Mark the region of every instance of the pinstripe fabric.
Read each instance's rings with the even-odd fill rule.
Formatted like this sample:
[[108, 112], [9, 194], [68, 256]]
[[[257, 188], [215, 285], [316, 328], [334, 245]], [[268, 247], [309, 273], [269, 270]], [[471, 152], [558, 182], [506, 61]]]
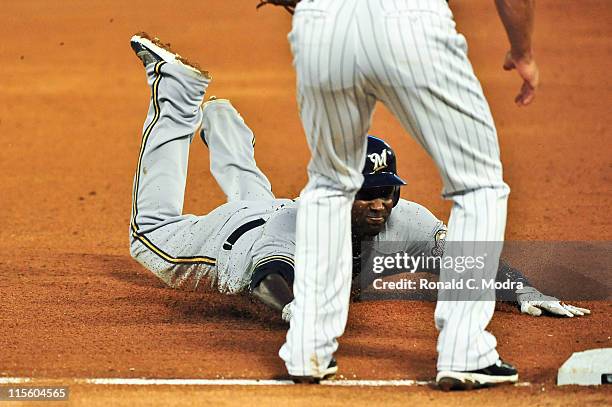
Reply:
[[[467, 56], [465, 37], [457, 33], [450, 9], [444, 0], [305, 0], [297, 7], [289, 37], [297, 75], [298, 105], [312, 155], [308, 168], [309, 181], [302, 192], [297, 216], [295, 306], [287, 341], [280, 351], [290, 373], [297, 375], [315, 374], [327, 365], [337, 347], [336, 338], [342, 335], [346, 322], [350, 281], [350, 205], [362, 182], [361, 170], [364, 160], [366, 136], [376, 100], [384, 103], [436, 163], [444, 184], [443, 197], [454, 200], [447, 241], [502, 241], [505, 229], [506, 205], [509, 189], [503, 180], [496, 130], [488, 105]], [[491, 365], [497, 358], [495, 337], [484, 331], [493, 313], [494, 303], [490, 298], [466, 302], [450, 298], [441, 293], [435, 316], [436, 326], [440, 328], [438, 370], [471, 370]], [[488, 255], [487, 273], [496, 273], [499, 253], [495, 244]], [[481, 249], [477, 245], [465, 243], [455, 254], [464, 255]], [[451, 278], [451, 270], [442, 270], [442, 278]]]

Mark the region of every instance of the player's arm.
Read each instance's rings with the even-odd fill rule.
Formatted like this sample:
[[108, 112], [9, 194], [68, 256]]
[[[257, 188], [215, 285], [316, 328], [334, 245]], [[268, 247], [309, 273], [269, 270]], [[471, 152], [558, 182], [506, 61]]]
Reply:
[[500, 259], [497, 277], [498, 282], [508, 281], [513, 282], [515, 287], [519, 282], [523, 288], [517, 288], [514, 292], [519, 307], [522, 313], [534, 316], [540, 316], [545, 311], [553, 315], [567, 317], [582, 316], [590, 314], [590, 310], [563, 303], [557, 298], [544, 294], [531, 285], [523, 273], [513, 267], [508, 263], [502, 259]]
[[500, 259], [498, 269], [496, 281], [501, 282], [510, 282], [512, 287], [523, 287], [513, 290], [509, 293], [505, 290], [498, 290], [496, 294], [496, 298], [504, 298], [509, 294], [518, 305], [522, 313], [534, 316], [540, 316], [545, 311], [550, 314], [558, 316], [567, 317], [582, 316], [590, 314], [590, 310], [563, 303], [558, 298], [546, 295], [535, 288], [521, 271], [513, 267], [504, 259]]
[[[565, 317], [582, 316], [590, 313], [590, 310], [562, 303], [559, 299], [543, 294], [532, 285], [524, 274], [519, 270], [513, 267], [504, 259], [500, 259], [496, 281], [501, 282], [510, 282], [512, 287], [517, 287], [517, 290], [498, 290], [497, 294], [497, 298], [507, 298], [510, 300], [516, 301], [522, 313], [534, 316], [540, 316], [543, 310], [551, 314]], [[427, 217], [420, 219], [422, 224], [429, 224], [434, 226], [431, 232], [418, 239], [427, 242], [424, 248], [420, 248], [421, 252], [438, 256], [443, 256], [445, 246], [446, 226], [431, 215], [427, 213]], [[439, 275], [440, 269], [436, 267], [434, 268], [421, 268], [415, 272], [427, 272]]]
[[520, 91], [515, 100], [518, 106], [525, 106], [532, 102], [535, 96], [535, 91], [539, 84], [539, 71], [533, 55], [532, 45], [532, 41], [534, 22], [534, 0], [495, 0], [496, 6], [501, 20], [504, 26], [510, 42], [510, 50], [507, 54], [503, 66], [505, 70], [509, 70], [516, 69], [518, 73], [523, 80], [523, 84]]
[[251, 280], [250, 289], [251, 296], [281, 314], [283, 320], [289, 322], [291, 315], [291, 306], [294, 296], [291, 288], [293, 283], [294, 273], [293, 266], [283, 261], [270, 261], [256, 268], [253, 273]]
[[271, 273], [264, 277], [251, 291], [251, 295], [258, 300], [269, 307], [281, 313], [283, 320], [288, 321], [290, 318], [290, 304], [293, 300], [293, 293], [287, 281], [278, 273]]

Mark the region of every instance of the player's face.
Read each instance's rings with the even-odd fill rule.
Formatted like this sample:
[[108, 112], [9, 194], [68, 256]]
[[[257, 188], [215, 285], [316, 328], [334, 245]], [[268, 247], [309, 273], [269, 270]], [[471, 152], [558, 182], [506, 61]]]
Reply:
[[382, 231], [393, 208], [393, 197], [394, 187], [378, 187], [374, 188], [363, 189], [358, 192], [355, 198], [352, 209], [352, 226], [354, 234], [369, 236], [374, 236]]

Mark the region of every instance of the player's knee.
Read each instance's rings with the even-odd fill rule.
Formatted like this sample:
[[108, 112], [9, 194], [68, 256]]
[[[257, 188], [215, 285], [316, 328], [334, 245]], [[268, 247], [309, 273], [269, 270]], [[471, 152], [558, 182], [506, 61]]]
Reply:
[[140, 253], [141, 252], [133, 242], [131, 242], [129, 251], [132, 258], [133, 259], [138, 261], [138, 257]]
[[489, 195], [493, 195], [496, 199], [507, 199], [510, 193], [510, 187], [502, 180], [498, 181], [500, 182], [490, 185], [485, 185], [479, 189]]
[[229, 111], [238, 116], [239, 114], [229, 99], [214, 99], [208, 101], [204, 103], [202, 110], [205, 118], [211, 115], [221, 112], [225, 112]]
[[493, 182], [488, 182], [469, 184], [453, 188], [445, 188], [443, 195], [445, 199], [453, 199], [458, 196], [475, 195], [485, 195], [487, 199], [489, 198], [499, 200], [507, 200], [511, 190], [509, 186], [501, 178], [499, 181]]
[[508, 197], [511, 191], [511, 189], [508, 184], [507, 185], [504, 181], [502, 189], [504, 193], [506, 198]]
[[306, 187], [301, 197], [312, 193], [319, 197], [333, 198], [334, 197], [349, 197], [352, 199], [353, 195], [360, 189], [363, 183], [363, 175], [358, 171], [354, 171], [346, 167], [342, 175], [335, 175], [309, 169], [309, 179]]
[[507, 199], [511, 191], [509, 185], [507, 184], [502, 180], [497, 184], [489, 188], [486, 189], [490, 190], [495, 195], [497, 199]]

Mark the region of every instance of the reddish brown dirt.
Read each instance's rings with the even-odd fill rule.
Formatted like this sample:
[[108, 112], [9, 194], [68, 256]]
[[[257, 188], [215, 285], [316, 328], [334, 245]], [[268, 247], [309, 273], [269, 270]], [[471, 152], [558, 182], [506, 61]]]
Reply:
[[[127, 44], [132, 33], [142, 30], [157, 34], [210, 71], [216, 80], [208, 93], [232, 99], [257, 135], [257, 160], [271, 179], [277, 196], [296, 196], [304, 182], [308, 153], [296, 111], [293, 72], [286, 37], [291, 20], [277, 9], [254, 10], [255, 1], [190, 1], [177, 4], [155, 0], [68, 2], [33, 1], [4, 3], [0, 51], [0, 160], [3, 221], [0, 268], [0, 375], [48, 378], [109, 377], [269, 378], [284, 372], [276, 353], [284, 338], [284, 326], [244, 298], [169, 290], [129, 258], [127, 236], [132, 178], [148, 96], [143, 71]], [[459, 29], [467, 35], [472, 59], [498, 123], [507, 182], [512, 186], [507, 233], [509, 239], [544, 240], [598, 240], [607, 238], [612, 204], [612, 152], [608, 116], [612, 94], [609, 72], [612, 10], [607, 0], [539, 0], [535, 50], [542, 69], [543, 86], [533, 107], [518, 110], [511, 101], [519, 87], [517, 76], [500, 70], [507, 41], [489, 0], [452, 1]], [[611, 346], [612, 303], [600, 301], [581, 303], [594, 309], [591, 317], [570, 319], [524, 317], [510, 306], [500, 306], [491, 324], [502, 355], [519, 367], [523, 379], [536, 384], [528, 388], [503, 388], [449, 396], [428, 388], [346, 389], [145, 389], [74, 387], [73, 401], [86, 404], [122, 403], [130, 405], [153, 396], [161, 404], [187, 404], [206, 399], [226, 404], [259, 400], [266, 404], [289, 398], [296, 402], [375, 402], [459, 405], [468, 403], [501, 404], [601, 404], [612, 399], [610, 389], [554, 388], [557, 367], [574, 351]], [[431, 379], [434, 374], [435, 340], [431, 303], [409, 302], [355, 303], [338, 355], [342, 376], [372, 379], [405, 378]], [[438, 197], [441, 186], [432, 163], [383, 108], [378, 109], [372, 133], [386, 137], [397, 149], [400, 173], [410, 181], [402, 195], [426, 205], [441, 218], [447, 218], [449, 205]], [[205, 149], [195, 146], [191, 158], [185, 212], [204, 213], [222, 202], [223, 196], [210, 177]], [[599, 270], [610, 281], [610, 265]]]

